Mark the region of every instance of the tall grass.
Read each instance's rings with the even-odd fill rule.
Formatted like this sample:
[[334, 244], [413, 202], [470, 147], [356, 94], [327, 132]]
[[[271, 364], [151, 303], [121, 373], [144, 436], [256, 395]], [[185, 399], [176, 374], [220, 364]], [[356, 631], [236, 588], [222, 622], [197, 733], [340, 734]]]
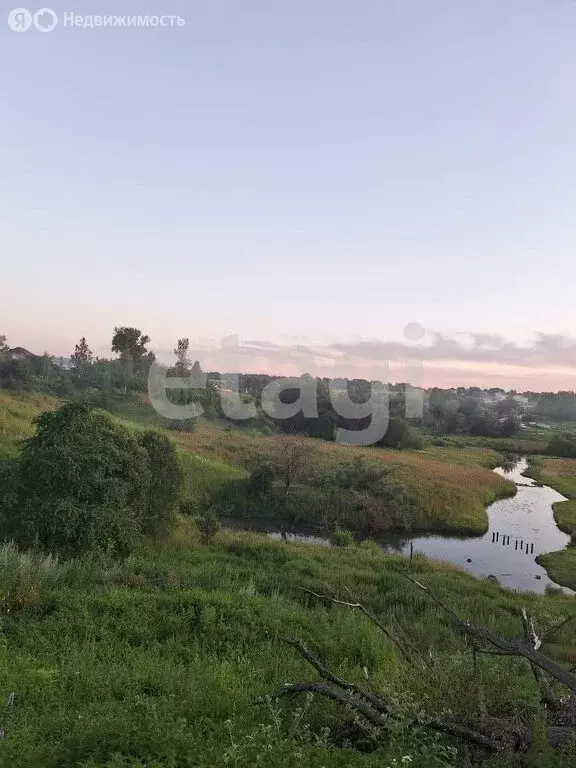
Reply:
[[[181, 518], [175, 538], [125, 561], [96, 568], [95, 560], [64, 563], [5, 547], [1, 554], [1, 584], [28, 596], [21, 605], [0, 617], [0, 699], [14, 690], [16, 704], [4, 726], [6, 736], [1, 745], [0, 764], [22, 768], [67, 768], [140, 765], [161, 768], [195, 768], [309, 765], [330, 768], [386, 766], [404, 754], [413, 754], [416, 768], [435, 766], [428, 744], [400, 729], [372, 755], [332, 748], [313, 738], [292, 735], [292, 702], [280, 708], [279, 722], [267, 711], [252, 705], [258, 697], [278, 690], [284, 682], [310, 678], [315, 673], [279, 639], [284, 636], [299, 637], [344, 677], [359, 681], [366, 666], [374, 685], [411, 708], [434, 712], [450, 710], [474, 717], [482, 707], [492, 714], [530, 720], [539, 706], [530, 669], [520, 662], [490, 658], [480, 662], [478, 676], [473, 676], [468, 650], [444, 614], [404, 579], [405, 558], [385, 555], [373, 547], [354, 547], [334, 550], [268, 540], [262, 536], [222, 531], [210, 547], [200, 547], [193, 523]], [[412, 563], [413, 573], [465, 617], [511, 636], [521, 632], [520, 609], [525, 605], [544, 629], [573, 609], [570, 599], [527, 594], [519, 597], [495, 585], [417, 556]], [[434, 652], [435, 666], [429, 677], [412, 670], [399, 659], [392, 645], [365, 617], [346, 608], [328, 605], [304, 592], [302, 587], [343, 597], [352, 595], [387, 622], [395, 619], [422, 653]], [[305, 723], [317, 734], [343, 719], [333, 707], [316, 700], [305, 713]], [[575, 637], [563, 629], [553, 640], [556, 657], [576, 661]], [[467, 765], [464, 751], [455, 765]], [[232, 744], [239, 746], [231, 759]]]
[[0, 389], [0, 459], [11, 459], [19, 455], [19, 448], [22, 440], [32, 435], [34, 430], [33, 419], [43, 411], [52, 410], [58, 406], [59, 401], [55, 398], [44, 395], [29, 393], [10, 393]]

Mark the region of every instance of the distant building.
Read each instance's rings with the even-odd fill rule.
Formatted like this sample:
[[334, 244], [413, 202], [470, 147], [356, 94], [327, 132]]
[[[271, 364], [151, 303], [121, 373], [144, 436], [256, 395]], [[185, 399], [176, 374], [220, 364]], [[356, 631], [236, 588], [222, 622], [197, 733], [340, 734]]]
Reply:
[[51, 357], [52, 361], [55, 365], [64, 370], [70, 370], [74, 368], [74, 364], [71, 358], [67, 357]]

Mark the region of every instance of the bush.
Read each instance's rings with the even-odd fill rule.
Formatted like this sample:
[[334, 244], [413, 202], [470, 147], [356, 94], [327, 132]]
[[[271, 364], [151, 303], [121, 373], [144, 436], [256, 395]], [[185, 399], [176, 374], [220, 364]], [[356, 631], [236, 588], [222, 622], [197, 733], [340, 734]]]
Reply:
[[347, 547], [352, 546], [356, 543], [353, 535], [350, 531], [343, 529], [336, 529], [331, 536], [331, 544], [336, 547]]
[[181, 491], [182, 481], [182, 475], [174, 443], [167, 437], [157, 432], [150, 430], [142, 433], [138, 436], [138, 442], [147, 452], [151, 476], [151, 482], [146, 506], [143, 515], [143, 530], [145, 534], [159, 534], [165, 532], [171, 524]]
[[210, 544], [213, 540], [220, 527], [220, 523], [218, 517], [209, 509], [205, 509], [196, 519], [196, 524], [201, 535], [202, 543], [206, 544]]
[[553, 436], [547, 447], [546, 452], [550, 455], [566, 458], [576, 458], [576, 437], [568, 433], [564, 433]]
[[259, 498], [263, 497], [270, 492], [275, 478], [275, 472], [273, 467], [267, 463], [263, 463], [255, 468], [250, 475], [248, 483], [249, 491]]
[[424, 439], [418, 433], [411, 429], [407, 429], [398, 446], [399, 449], [405, 449], [420, 450], [424, 449], [425, 445]]
[[97, 549], [125, 554], [130, 551], [138, 541], [141, 534], [150, 485], [149, 459], [145, 450], [128, 430], [116, 424], [107, 415], [81, 404], [67, 404], [57, 411], [40, 415], [37, 419], [37, 433], [25, 442], [18, 469], [18, 476], [14, 496], [4, 516], [5, 533], [26, 545], [37, 543], [51, 550], [59, 549], [67, 553]]

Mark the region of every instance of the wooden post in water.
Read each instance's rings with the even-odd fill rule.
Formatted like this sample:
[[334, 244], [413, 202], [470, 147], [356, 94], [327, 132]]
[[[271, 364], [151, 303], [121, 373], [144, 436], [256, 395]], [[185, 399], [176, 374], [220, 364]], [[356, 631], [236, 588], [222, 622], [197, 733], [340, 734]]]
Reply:
[[410, 569], [411, 567], [413, 555], [413, 543], [411, 540], [410, 547], [409, 568]]
[[531, 555], [534, 551], [534, 545], [532, 542], [531, 547]]
[[515, 550], [519, 549], [518, 548], [518, 540], [516, 540], [515, 545]]
[[496, 532], [496, 542], [498, 542], [499, 538], [499, 532]]

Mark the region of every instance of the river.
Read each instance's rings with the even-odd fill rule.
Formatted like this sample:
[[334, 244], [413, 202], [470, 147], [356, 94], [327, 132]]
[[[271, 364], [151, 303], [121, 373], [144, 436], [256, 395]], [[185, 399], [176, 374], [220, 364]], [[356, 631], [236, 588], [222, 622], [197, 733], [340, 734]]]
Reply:
[[[386, 535], [376, 539], [384, 550], [409, 554], [411, 543], [415, 552], [423, 552], [427, 557], [450, 562], [479, 576], [495, 576], [502, 585], [514, 589], [543, 593], [548, 585], [558, 587], [548, 576], [546, 570], [535, 562], [535, 558], [541, 554], [565, 548], [570, 540], [569, 536], [559, 530], [554, 521], [552, 503], [565, 500], [563, 496], [548, 486], [540, 486], [523, 474], [529, 465], [524, 458], [494, 471], [518, 485], [515, 496], [496, 501], [488, 507], [489, 529], [483, 537], [460, 537], [435, 535], [422, 535], [412, 538], [402, 535]], [[330, 546], [330, 541], [303, 527], [297, 527], [286, 534], [289, 540]], [[272, 538], [281, 538], [280, 528], [264, 524], [260, 521], [245, 521], [237, 520], [224, 522], [230, 527], [265, 531]], [[562, 588], [567, 594], [575, 594], [570, 589]]]

